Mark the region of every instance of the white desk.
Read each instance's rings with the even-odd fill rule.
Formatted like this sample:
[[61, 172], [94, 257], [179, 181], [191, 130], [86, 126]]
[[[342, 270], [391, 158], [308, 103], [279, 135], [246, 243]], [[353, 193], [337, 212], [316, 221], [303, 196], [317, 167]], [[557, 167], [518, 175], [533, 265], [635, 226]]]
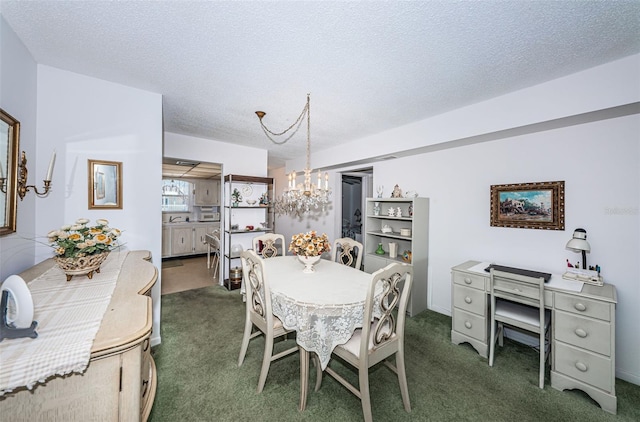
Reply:
[[355, 330], [362, 327], [367, 290], [371, 280], [370, 274], [327, 260], [320, 260], [315, 266], [315, 272], [310, 274], [303, 273], [303, 264], [293, 255], [264, 259], [265, 278], [267, 278], [271, 292], [273, 314], [279, 318], [287, 329], [295, 329], [297, 341], [300, 347], [301, 371], [301, 410], [305, 409], [308, 384], [308, 351], [318, 354], [322, 369], [326, 368], [334, 348], [338, 345], [347, 342]]
[[[616, 414], [617, 402], [615, 391], [615, 307], [617, 300], [615, 286], [606, 283], [602, 286], [586, 284], [580, 288], [574, 288], [577, 282], [564, 280], [558, 275], [553, 275], [551, 281], [545, 285], [545, 304], [552, 312], [551, 386], [557, 390], [582, 389], [606, 411]], [[482, 269], [489, 264], [476, 261], [468, 261], [452, 268], [452, 322], [451, 339], [453, 344], [470, 343], [483, 357], [488, 357], [490, 322], [489, 309], [490, 275]]]

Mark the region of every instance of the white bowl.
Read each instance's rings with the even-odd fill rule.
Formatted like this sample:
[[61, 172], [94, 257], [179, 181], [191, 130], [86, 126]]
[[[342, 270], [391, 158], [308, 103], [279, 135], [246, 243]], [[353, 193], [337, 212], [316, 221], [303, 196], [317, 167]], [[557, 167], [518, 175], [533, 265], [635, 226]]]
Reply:
[[257, 200], [251, 199], [252, 200], [248, 200], [244, 201], [249, 205], [252, 206], [256, 204], [257, 202]]

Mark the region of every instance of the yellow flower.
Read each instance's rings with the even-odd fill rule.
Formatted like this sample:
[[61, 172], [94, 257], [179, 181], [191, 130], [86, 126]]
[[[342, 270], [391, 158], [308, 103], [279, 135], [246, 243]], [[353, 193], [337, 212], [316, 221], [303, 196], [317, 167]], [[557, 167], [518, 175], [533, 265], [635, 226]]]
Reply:
[[309, 256], [316, 256], [320, 255], [324, 252], [329, 251], [330, 247], [327, 235], [323, 233], [321, 236], [318, 236], [316, 231], [308, 231], [310, 232], [296, 234], [292, 236], [292, 240], [289, 246], [289, 250], [296, 255]]

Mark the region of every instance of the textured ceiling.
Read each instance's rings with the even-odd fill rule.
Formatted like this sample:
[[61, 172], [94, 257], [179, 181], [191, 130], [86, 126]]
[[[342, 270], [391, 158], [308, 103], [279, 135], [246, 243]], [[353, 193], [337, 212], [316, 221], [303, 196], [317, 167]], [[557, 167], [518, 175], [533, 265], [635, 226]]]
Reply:
[[640, 52], [640, 1], [383, 1], [340, 2], [140, 1], [0, 1], [0, 12], [39, 63], [163, 94], [164, 126], [166, 131], [268, 149], [270, 168], [284, 164], [283, 160], [305, 155], [306, 139], [304, 129], [284, 145], [273, 145], [262, 132], [254, 110], [266, 111], [265, 126], [279, 132], [293, 123], [304, 107], [307, 93], [311, 93], [311, 120], [312, 150], [323, 149], [533, 85]]

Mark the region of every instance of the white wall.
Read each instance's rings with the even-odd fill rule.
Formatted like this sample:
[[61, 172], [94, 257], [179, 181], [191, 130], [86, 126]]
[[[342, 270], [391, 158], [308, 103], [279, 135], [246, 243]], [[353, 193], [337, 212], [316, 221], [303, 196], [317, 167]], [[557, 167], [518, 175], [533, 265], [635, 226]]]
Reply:
[[[636, 324], [640, 317], [640, 308], [635, 304], [640, 297], [640, 288], [637, 280], [640, 230], [640, 114], [606, 119], [594, 112], [591, 121], [581, 122], [574, 120], [564, 125], [544, 124], [545, 121], [640, 101], [640, 56], [636, 55], [613, 63], [427, 120], [342, 145], [339, 150], [322, 151], [312, 156], [312, 163], [342, 171], [341, 163], [356, 161], [364, 155], [381, 155], [482, 134], [484, 142], [453, 148], [446, 148], [388, 161], [373, 161], [373, 186], [385, 185], [384, 196], [389, 196], [393, 185], [398, 184], [404, 191], [413, 190], [430, 199], [429, 238], [429, 309], [451, 315], [450, 267], [470, 259], [481, 260], [557, 273], [564, 272], [566, 258], [576, 262], [580, 257], [564, 248], [576, 227], [586, 228], [592, 249], [587, 262], [600, 265], [606, 282], [614, 284], [618, 292], [616, 347], [616, 375], [623, 379], [640, 385], [640, 362], [637, 358], [640, 342]], [[498, 228], [489, 226], [491, 184], [565, 180], [566, 194], [566, 229], [562, 231]], [[296, 223], [295, 229], [306, 227], [335, 234], [335, 213], [322, 220]], [[507, 129], [540, 122], [531, 133], [518, 136], [488, 135], [486, 131]], [[278, 229], [293, 226], [289, 217], [278, 218]], [[285, 181], [285, 170], [272, 171], [281, 186]], [[299, 163], [289, 162], [286, 167], [293, 168]]]
[[[151, 250], [154, 264], [159, 267], [161, 254], [161, 206], [162, 118], [162, 99], [160, 95], [38, 64], [37, 139], [38, 159], [34, 167], [34, 180], [42, 180], [52, 151], [56, 149], [57, 155], [51, 193], [47, 198], [37, 199], [35, 231], [42, 236], [66, 223], [72, 223], [82, 217], [91, 219], [106, 218], [111, 226], [123, 230], [121, 240], [129, 250]], [[122, 162], [122, 177], [123, 208], [119, 210], [88, 210], [88, 159]], [[160, 279], [152, 291], [154, 303], [154, 319], [153, 344], [158, 343], [160, 334]], [[36, 250], [36, 263], [53, 255], [49, 246], [41, 245]]]
[[[28, 160], [29, 178], [29, 184], [34, 184], [42, 173], [36, 168], [39, 151], [36, 147], [36, 106], [37, 68], [35, 62], [26, 48], [0, 14], [0, 107], [21, 123], [19, 151], [26, 151]], [[11, 274], [16, 274], [33, 265], [34, 261], [35, 245], [33, 239], [35, 235], [35, 197], [34, 193], [29, 193], [22, 201], [18, 198], [17, 213], [17, 230], [15, 234], [0, 237], [0, 283]], [[40, 177], [41, 184], [44, 177]]]

